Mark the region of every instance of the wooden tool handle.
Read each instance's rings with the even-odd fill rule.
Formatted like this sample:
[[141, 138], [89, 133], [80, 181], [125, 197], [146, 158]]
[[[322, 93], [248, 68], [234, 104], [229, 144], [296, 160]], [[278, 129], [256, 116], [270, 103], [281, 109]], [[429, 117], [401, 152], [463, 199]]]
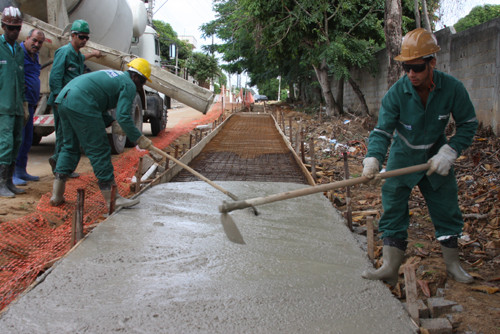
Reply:
[[[373, 180], [362, 175], [362, 177], [344, 180], [331, 183], [314, 186], [271, 195], [270, 196], [262, 197], [233, 202], [224, 202], [219, 208], [219, 212], [226, 213], [234, 210], [246, 208], [250, 206], [256, 206], [282, 200], [309, 195], [315, 193], [327, 191], [339, 188], [346, 187], [368, 182], [368, 181]], [[376, 174], [374, 177], [384, 179], [399, 176], [427, 170], [430, 165], [427, 163], [413, 166]]]

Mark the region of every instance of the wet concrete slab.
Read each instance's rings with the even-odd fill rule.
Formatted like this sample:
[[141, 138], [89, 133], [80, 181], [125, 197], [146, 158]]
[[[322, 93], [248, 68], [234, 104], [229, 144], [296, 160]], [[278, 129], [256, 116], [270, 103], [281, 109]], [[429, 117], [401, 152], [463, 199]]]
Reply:
[[[259, 216], [255, 216], [250, 209], [235, 211], [230, 214], [240, 231], [246, 244], [234, 244], [225, 236], [217, 207], [228, 197], [203, 182], [161, 184], [141, 194], [141, 203], [133, 209], [122, 210], [95, 228], [80, 245], [55, 265], [36, 287], [11, 304], [0, 320], [0, 333], [313, 333], [415, 333], [416, 329], [401, 305], [382, 283], [361, 279], [361, 272], [369, 266], [369, 262], [344, 224], [340, 215], [322, 195], [318, 194], [274, 203], [258, 207]], [[251, 198], [305, 187], [299, 184], [255, 182], [228, 182], [217, 183], [242, 199]]]

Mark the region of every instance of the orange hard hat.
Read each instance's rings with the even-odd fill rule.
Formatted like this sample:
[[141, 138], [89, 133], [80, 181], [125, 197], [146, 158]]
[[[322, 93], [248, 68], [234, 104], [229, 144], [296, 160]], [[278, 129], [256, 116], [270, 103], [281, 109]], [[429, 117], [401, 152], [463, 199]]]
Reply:
[[436, 37], [430, 32], [422, 28], [418, 28], [411, 31], [404, 36], [402, 43], [401, 51], [400, 55], [396, 56], [394, 59], [398, 61], [408, 61], [430, 55], [440, 51], [440, 48], [437, 43]]
[[15, 26], [21, 26], [23, 21], [22, 20], [21, 13], [18, 8], [12, 6], [4, 8], [2, 15], [1, 23], [6, 25]]

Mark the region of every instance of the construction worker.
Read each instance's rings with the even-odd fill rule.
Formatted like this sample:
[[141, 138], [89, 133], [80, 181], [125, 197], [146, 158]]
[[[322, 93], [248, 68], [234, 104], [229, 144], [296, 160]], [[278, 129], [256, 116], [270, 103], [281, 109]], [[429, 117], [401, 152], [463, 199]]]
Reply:
[[[382, 202], [384, 211], [379, 223], [379, 230], [382, 234], [383, 242], [383, 265], [377, 270], [363, 272], [362, 276], [368, 279], [385, 281], [394, 286], [398, 280], [398, 270], [404, 258], [407, 242], [409, 219], [408, 199], [411, 191], [417, 184], [426, 201], [435, 230], [435, 236], [440, 243], [448, 275], [458, 282], [470, 283], [474, 280], [460, 265], [457, 239], [461, 234], [463, 226], [462, 215], [458, 205], [457, 185], [452, 165], [463, 150], [471, 144], [478, 124], [473, 105], [463, 84], [448, 74], [436, 70], [436, 54], [440, 49], [434, 35], [424, 29], [420, 28], [410, 32], [404, 37], [400, 54], [394, 60], [401, 61], [406, 74], [391, 87], [384, 97], [379, 112], [378, 123], [369, 136], [368, 152], [363, 162], [363, 176], [371, 178], [380, 170], [389, 146], [392, 142], [386, 169], [392, 170], [428, 162], [431, 166], [427, 171], [388, 179], [382, 187]], [[445, 129], [449, 121], [452, 116], [456, 126], [456, 133], [449, 140], [445, 135]]]
[[[86, 44], [90, 37], [90, 33], [89, 24], [84, 20], [75, 20], [71, 27], [71, 41], [65, 45], [56, 50], [52, 67], [50, 74], [49, 84], [51, 92], [47, 104], [53, 107], [54, 123], [56, 135], [55, 151], [53, 156], [48, 159], [54, 173], [54, 171], [64, 138], [64, 132], [60, 125], [60, 121], [59, 114], [56, 107], [54, 107], [54, 101], [64, 86], [74, 78], [84, 73], [84, 61], [93, 57], [99, 58], [102, 56], [100, 51], [96, 50], [84, 55], [80, 51]], [[70, 177], [78, 177], [77, 173], [72, 172]]]
[[19, 35], [22, 25], [22, 18], [19, 9], [11, 6], [4, 8], [2, 13], [1, 26], [4, 32], [0, 39], [0, 154], [0, 197], [15, 197], [15, 194], [25, 193], [25, 191], [16, 187], [12, 181], [15, 165], [15, 160], [18, 154], [22, 139], [22, 129], [29, 116], [28, 105], [25, 98], [24, 57], [23, 49], [16, 41]]
[[[113, 166], [111, 162], [111, 152], [105, 128], [111, 125], [114, 133], [125, 134], [141, 148], [146, 149], [150, 148], [152, 144], [135, 126], [130, 111], [137, 92], [141, 92], [146, 81], [150, 81], [151, 67], [147, 60], [140, 58], [136, 58], [130, 62], [128, 71], [104, 70], [85, 74], [74, 79], [63, 88], [55, 101], [58, 107], [65, 137], [55, 170], [55, 178], [52, 196], [50, 200], [51, 205], [56, 206], [64, 202], [64, 193], [66, 179], [77, 166], [80, 156], [80, 145], [89, 159], [99, 183], [99, 187], [109, 207], [111, 195], [111, 187], [114, 183]], [[138, 203], [138, 199], [130, 200], [117, 195], [116, 207], [129, 207]], [[116, 120], [109, 114], [108, 109], [116, 108]]]
[[26, 168], [27, 168], [28, 154], [31, 148], [33, 139], [33, 117], [35, 109], [38, 103], [40, 92], [40, 77], [41, 66], [39, 62], [38, 53], [44, 42], [45, 36], [43, 32], [33, 28], [29, 33], [25, 41], [20, 44], [24, 52], [25, 87], [25, 93], [28, 104], [29, 114], [28, 120], [22, 131], [22, 143], [17, 156], [15, 168], [13, 176], [13, 181], [14, 185], [25, 185], [27, 181], [38, 181], [39, 177], [28, 174]]

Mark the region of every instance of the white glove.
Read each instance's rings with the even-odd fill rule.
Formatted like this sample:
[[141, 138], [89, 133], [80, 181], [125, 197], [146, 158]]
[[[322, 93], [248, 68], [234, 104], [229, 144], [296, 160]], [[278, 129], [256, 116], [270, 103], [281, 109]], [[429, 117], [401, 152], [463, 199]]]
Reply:
[[114, 134], [123, 135], [123, 136], [126, 135], [126, 134], [121, 127], [117, 121], [116, 120], [111, 123], [112, 131]]
[[23, 102], [24, 116], [24, 125], [26, 125], [29, 119], [30, 115], [29, 111], [28, 102]]
[[138, 138], [137, 143], [138, 147], [145, 150], [149, 150], [152, 145], [152, 141], [143, 135], [142, 135]]
[[368, 157], [363, 160], [363, 164], [364, 168], [363, 169], [362, 176], [364, 176], [371, 179], [372, 178], [379, 172], [379, 161], [374, 157]]
[[430, 167], [426, 174], [429, 175], [433, 174], [435, 172], [440, 175], [447, 176], [452, 165], [455, 161], [457, 157], [457, 152], [447, 144], [445, 144], [439, 149], [438, 153], [429, 159], [427, 163], [430, 163]]

